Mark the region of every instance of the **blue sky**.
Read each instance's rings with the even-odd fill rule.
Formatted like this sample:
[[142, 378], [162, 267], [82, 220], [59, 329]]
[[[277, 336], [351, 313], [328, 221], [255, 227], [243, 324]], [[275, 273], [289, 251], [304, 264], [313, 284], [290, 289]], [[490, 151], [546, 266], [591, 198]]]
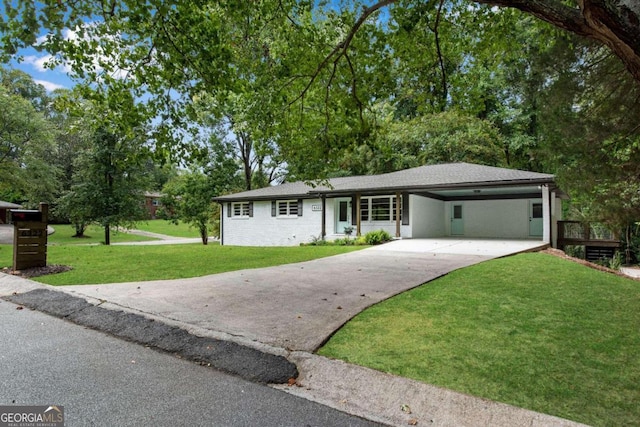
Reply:
[[32, 48], [30, 48], [20, 52], [24, 58], [20, 63], [14, 60], [8, 64], [9, 67], [21, 70], [32, 76], [35, 82], [44, 86], [47, 91], [51, 91], [60, 88], [67, 88], [69, 89], [73, 87], [73, 82], [68, 76], [64, 67], [60, 66], [52, 70], [45, 67], [45, 63], [49, 59], [50, 55], [45, 52], [39, 52]]

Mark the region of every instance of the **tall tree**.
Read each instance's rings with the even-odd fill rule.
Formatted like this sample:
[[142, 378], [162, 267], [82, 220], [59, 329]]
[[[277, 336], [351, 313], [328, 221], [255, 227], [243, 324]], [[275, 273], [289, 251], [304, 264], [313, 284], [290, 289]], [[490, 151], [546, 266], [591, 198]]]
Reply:
[[51, 164], [49, 156], [53, 148], [54, 134], [50, 125], [41, 113], [37, 112], [29, 100], [8, 92], [4, 85], [0, 85], [0, 193], [5, 200], [25, 202], [35, 206], [40, 202], [51, 202], [56, 195], [57, 189], [57, 168]]
[[69, 122], [84, 135], [86, 145], [76, 155], [73, 165], [73, 185], [60, 204], [67, 209], [66, 213], [74, 222], [97, 223], [104, 227], [106, 244], [110, 244], [111, 228], [130, 225], [135, 221], [143, 218], [143, 192], [150, 189], [146, 166], [151, 156], [153, 142], [145, 124], [147, 120], [144, 108], [139, 107], [133, 95], [121, 86], [112, 89], [113, 96], [94, 93], [88, 87], [77, 87], [69, 97], [58, 100], [68, 108]]
[[35, 82], [31, 76], [20, 70], [9, 68], [0, 68], [0, 82], [11, 94], [19, 96], [31, 102], [36, 111], [46, 114], [50, 106], [48, 96], [45, 88], [41, 85]]
[[147, 182], [144, 175], [144, 153], [140, 152], [139, 144], [106, 128], [98, 128], [93, 135], [91, 147], [78, 158], [78, 171], [75, 178], [76, 182], [68, 196], [72, 198], [74, 208], [73, 213], [86, 215], [86, 220], [100, 224], [104, 230], [105, 245], [110, 245], [110, 235], [112, 227], [127, 226], [143, 218], [143, 192], [146, 188]]
[[190, 171], [177, 176], [166, 184], [163, 189], [163, 197], [164, 215], [167, 219], [180, 220], [195, 227], [198, 231], [203, 244], [207, 246], [210, 232], [218, 235], [219, 231], [216, 226], [217, 222], [218, 206], [212, 200], [217, 194], [216, 190], [206, 175], [198, 171]]
[[236, 152], [229, 142], [222, 139], [214, 133], [209, 135], [207, 140], [201, 142], [205, 152], [190, 167], [188, 171], [184, 171], [170, 179], [163, 188], [164, 217], [174, 221], [179, 220], [192, 225], [198, 229], [203, 244], [207, 245], [209, 235], [219, 236], [220, 231], [219, 206], [212, 201], [214, 197], [243, 189], [245, 184], [240, 164], [236, 161]]
[[611, 54], [600, 46], [574, 41], [579, 48], [555, 63], [552, 69], [557, 70], [559, 65], [562, 72], [549, 72], [547, 79], [548, 89], [539, 95], [541, 103], [546, 106], [540, 110], [540, 125], [547, 158], [557, 167], [557, 173], [564, 186], [574, 197], [574, 204], [581, 206], [589, 219], [603, 221], [616, 229], [621, 230], [640, 218], [640, 127], [637, 122], [640, 115], [640, 88]]

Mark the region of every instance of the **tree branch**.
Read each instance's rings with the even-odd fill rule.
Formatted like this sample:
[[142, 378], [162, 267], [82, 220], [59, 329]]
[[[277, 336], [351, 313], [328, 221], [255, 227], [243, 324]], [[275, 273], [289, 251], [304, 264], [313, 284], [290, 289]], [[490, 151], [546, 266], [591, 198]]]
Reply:
[[441, 110], [444, 111], [446, 105], [448, 94], [448, 90], [447, 77], [441, 47], [438, 29], [441, 18], [442, 8], [445, 0], [440, 0], [436, 17], [436, 19], [433, 31], [434, 32], [437, 54], [442, 78], [443, 100], [442, 106]]
[[637, 23], [640, 17], [637, 6], [634, 10], [623, 1], [614, 3], [606, 0], [578, 0], [579, 9], [566, 6], [557, 0], [472, 0], [478, 3], [503, 7], [511, 7], [532, 15], [557, 27], [587, 38], [593, 39], [603, 43], [622, 60], [626, 68], [632, 75], [636, 81], [640, 82], [640, 28]]
[[323, 69], [333, 60], [335, 65], [343, 55], [344, 56], [357, 32], [367, 19], [374, 13], [382, 8], [396, 2], [393, 0], [382, 0], [377, 3], [369, 7], [364, 9], [362, 14], [356, 21], [347, 34], [344, 40], [336, 46], [333, 49], [318, 66], [300, 95], [293, 100], [289, 105], [293, 104], [303, 97], [315, 81]]
[[359, 98], [357, 94], [357, 83], [356, 74], [352, 63], [349, 55], [345, 53], [344, 56], [346, 60], [352, 75], [352, 93], [358, 107], [359, 113], [360, 123], [364, 122], [363, 111], [363, 103]]

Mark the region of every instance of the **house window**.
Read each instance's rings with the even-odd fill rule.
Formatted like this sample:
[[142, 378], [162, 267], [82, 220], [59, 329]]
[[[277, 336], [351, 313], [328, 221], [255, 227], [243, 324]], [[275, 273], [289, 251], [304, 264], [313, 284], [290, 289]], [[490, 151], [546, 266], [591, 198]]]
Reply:
[[160, 206], [160, 201], [157, 199], [153, 199], [152, 202], [152, 206]]
[[364, 198], [361, 200], [360, 211], [361, 221], [396, 221], [396, 212], [397, 200], [395, 196], [386, 196], [384, 197], [378, 197]]
[[289, 200], [287, 201], [278, 201], [278, 217], [298, 217], [298, 200]]
[[360, 206], [360, 217], [361, 221], [368, 221], [369, 219], [369, 199], [361, 199]]
[[250, 202], [235, 202], [237, 203], [233, 203], [232, 207], [233, 217], [249, 217], [250, 212], [249, 203]]

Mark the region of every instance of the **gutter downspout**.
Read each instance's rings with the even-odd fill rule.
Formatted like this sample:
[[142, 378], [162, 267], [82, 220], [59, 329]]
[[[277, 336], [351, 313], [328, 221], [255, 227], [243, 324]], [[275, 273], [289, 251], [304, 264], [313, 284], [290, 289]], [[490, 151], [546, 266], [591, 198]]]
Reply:
[[361, 195], [360, 193], [356, 193], [356, 236], [361, 236]]
[[321, 236], [322, 240], [325, 240], [326, 234], [326, 197], [323, 193], [323, 195], [321, 195], [322, 208], [321, 223]]
[[220, 202], [219, 201], [220, 207], [220, 245], [223, 246], [224, 244], [224, 217], [224, 203]]
[[396, 238], [400, 238], [401, 237], [400, 216], [401, 200], [401, 196], [400, 192], [396, 192], [395, 199], [396, 197], [396, 210], [395, 214], [396, 220]]

